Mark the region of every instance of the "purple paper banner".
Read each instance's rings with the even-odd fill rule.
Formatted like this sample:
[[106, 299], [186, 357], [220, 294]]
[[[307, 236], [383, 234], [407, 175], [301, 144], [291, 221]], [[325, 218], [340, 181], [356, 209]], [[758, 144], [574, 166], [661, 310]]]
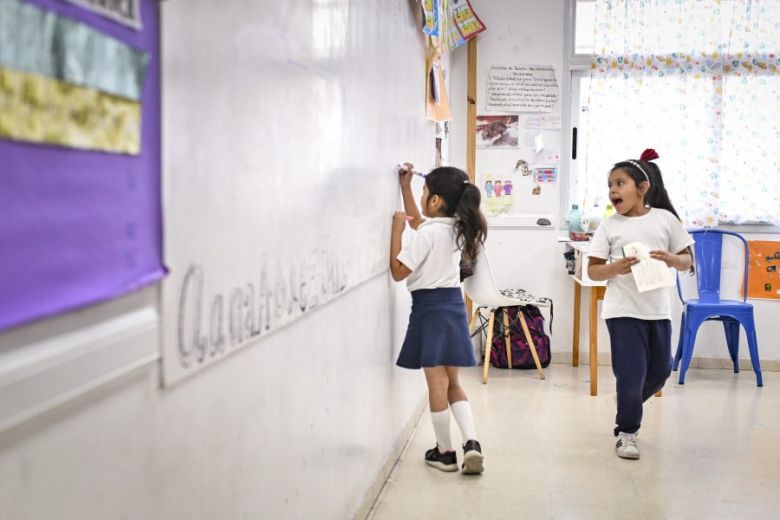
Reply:
[[141, 153], [137, 156], [113, 154], [18, 142], [0, 139], [0, 331], [26, 322], [116, 297], [155, 282], [163, 277], [160, 177], [160, 94], [158, 18], [158, 0], [141, 0], [142, 31], [136, 31], [76, 6], [56, 0], [27, 0], [30, 3], [82, 22], [149, 54], [150, 62], [142, 93]]

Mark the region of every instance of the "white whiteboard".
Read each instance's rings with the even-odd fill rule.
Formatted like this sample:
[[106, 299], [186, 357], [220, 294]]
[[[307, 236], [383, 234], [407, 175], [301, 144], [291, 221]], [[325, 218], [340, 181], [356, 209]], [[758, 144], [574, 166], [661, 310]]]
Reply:
[[[241, 348], [290, 323], [372, 277], [387, 271], [391, 214], [400, 204], [394, 165], [409, 158], [425, 169], [433, 162], [434, 124], [424, 119], [424, 46], [414, 2], [403, 0], [289, 0], [284, 2], [248, 0], [173, 0], [162, 4], [163, 80], [163, 147], [165, 259], [170, 272], [162, 293], [164, 381], [168, 385]], [[349, 309], [345, 309], [345, 322], [334, 327], [348, 326]]]

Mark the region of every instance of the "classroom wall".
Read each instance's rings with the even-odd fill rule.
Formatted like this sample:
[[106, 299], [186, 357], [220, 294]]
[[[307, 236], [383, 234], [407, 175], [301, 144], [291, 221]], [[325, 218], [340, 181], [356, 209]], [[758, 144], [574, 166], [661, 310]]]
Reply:
[[[161, 389], [158, 365], [134, 373], [0, 435], [0, 519], [33, 519], [300, 518], [347, 519], [361, 504], [410, 420], [416, 417], [424, 385], [419, 373], [395, 369], [394, 362], [405, 325], [408, 294], [386, 277], [378, 277], [263, 341], [262, 348], [247, 348], [171, 389]], [[157, 295], [154, 290], [135, 297], [132, 307], [155, 306]], [[6, 348], [26, 331], [0, 335], [0, 348]], [[76, 330], [99, 307], [71, 317]], [[31, 327], [46, 331], [46, 322]], [[388, 302], [397, 310], [389, 313]]]
[[[477, 115], [484, 113], [484, 96], [487, 74], [491, 64], [552, 64], [555, 68], [560, 86], [565, 73], [564, 48], [564, 1], [518, 0], [496, 0], [475, 5], [488, 30], [478, 37]], [[573, 283], [565, 273], [563, 256], [564, 246], [555, 240], [568, 233], [563, 229], [537, 230], [491, 227], [487, 243], [492, 269], [501, 287], [523, 287], [535, 294], [552, 298], [555, 305], [555, 316], [551, 340], [554, 361], [571, 363]], [[751, 300], [755, 308], [760, 355], [765, 369], [780, 370], [780, 319], [780, 302]], [[454, 165], [465, 165], [465, 104], [457, 102], [466, 98], [467, 65], [465, 52], [453, 56], [451, 79], [454, 115], [451, 160]], [[697, 339], [695, 354], [703, 366], [730, 366], [720, 323], [711, 322], [703, 325]], [[583, 291], [580, 337], [580, 361], [588, 363], [587, 291]], [[494, 167], [495, 157], [502, 150], [483, 150], [477, 149], [477, 175]], [[599, 359], [601, 363], [609, 363], [609, 340], [604, 321], [599, 321]], [[743, 235], [749, 240], [780, 240], [779, 234], [748, 234]], [[558, 196], [545, 212], [563, 217]], [[567, 92], [562, 91], [556, 114], [567, 111]], [[740, 359], [749, 360], [743, 331], [741, 341]], [[679, 316], [681, 307], [676, 297], [673, 301], [673, 316]], [[673, 321], [674, 346], [677, 338], [679, 321], [676, 317]], [[735, 244], [726, 243], [726, 256], [733, 256]], [[554, 142], [547, 131], [545, 142]], [[565, 177], [558, 182], [556, 189], [560, 190]], [[566, 157], [568, 150], [562, 150], [562, 157]], [[526, 211], [521, 205], [517, 211]]]

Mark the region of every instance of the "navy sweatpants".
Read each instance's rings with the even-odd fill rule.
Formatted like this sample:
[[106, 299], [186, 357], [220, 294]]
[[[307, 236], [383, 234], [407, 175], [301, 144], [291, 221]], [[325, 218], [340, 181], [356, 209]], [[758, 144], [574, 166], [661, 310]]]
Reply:
[[641, 426], [643, 403], [662, 388], [671, 371], [672, 364], [671, 349], [671, 320], [644, 320], [632, 318], [613, 318], [606, 321], [611, 341], [611, 356], [613, 372], [616, 378], [617, 398], [617, 410], [615, 435], [621, 432], [636, 433]]

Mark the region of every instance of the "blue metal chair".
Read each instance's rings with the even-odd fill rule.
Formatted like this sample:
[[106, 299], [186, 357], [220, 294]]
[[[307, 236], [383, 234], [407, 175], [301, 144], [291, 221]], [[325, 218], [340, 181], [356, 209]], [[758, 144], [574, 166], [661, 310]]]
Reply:
[[[757, 378], [757, 386], [763, 386], [759, 360], [753, 306], [746, 302], [746, 289], [748, 285], [748, 244], [741, 235], [731, 232], [712, 229], [698, 229], [689, 231], [695, 241], [694, 245], [698, 294], [700, 298], [684, 300], [678, 275], [677, 282], [678, 294], [683, 305], [679, 340], [674, 362], [673, 369], [677, 370], [682, 360], [678, 384], [684, 384], [686, 372], [691, 362], [697, 330], [704, 321], [715, 320], [723, 323], [728, 348], [735, 373], [739, 372], [738, 356], [740, 324], [745, 328], [752, 366]], [[744, 245], [744, 263], [743, 286], [745, 294], [742, 301], [720, 299], [720, 282], [723, 235], [730, 235], [738, 238]]]

